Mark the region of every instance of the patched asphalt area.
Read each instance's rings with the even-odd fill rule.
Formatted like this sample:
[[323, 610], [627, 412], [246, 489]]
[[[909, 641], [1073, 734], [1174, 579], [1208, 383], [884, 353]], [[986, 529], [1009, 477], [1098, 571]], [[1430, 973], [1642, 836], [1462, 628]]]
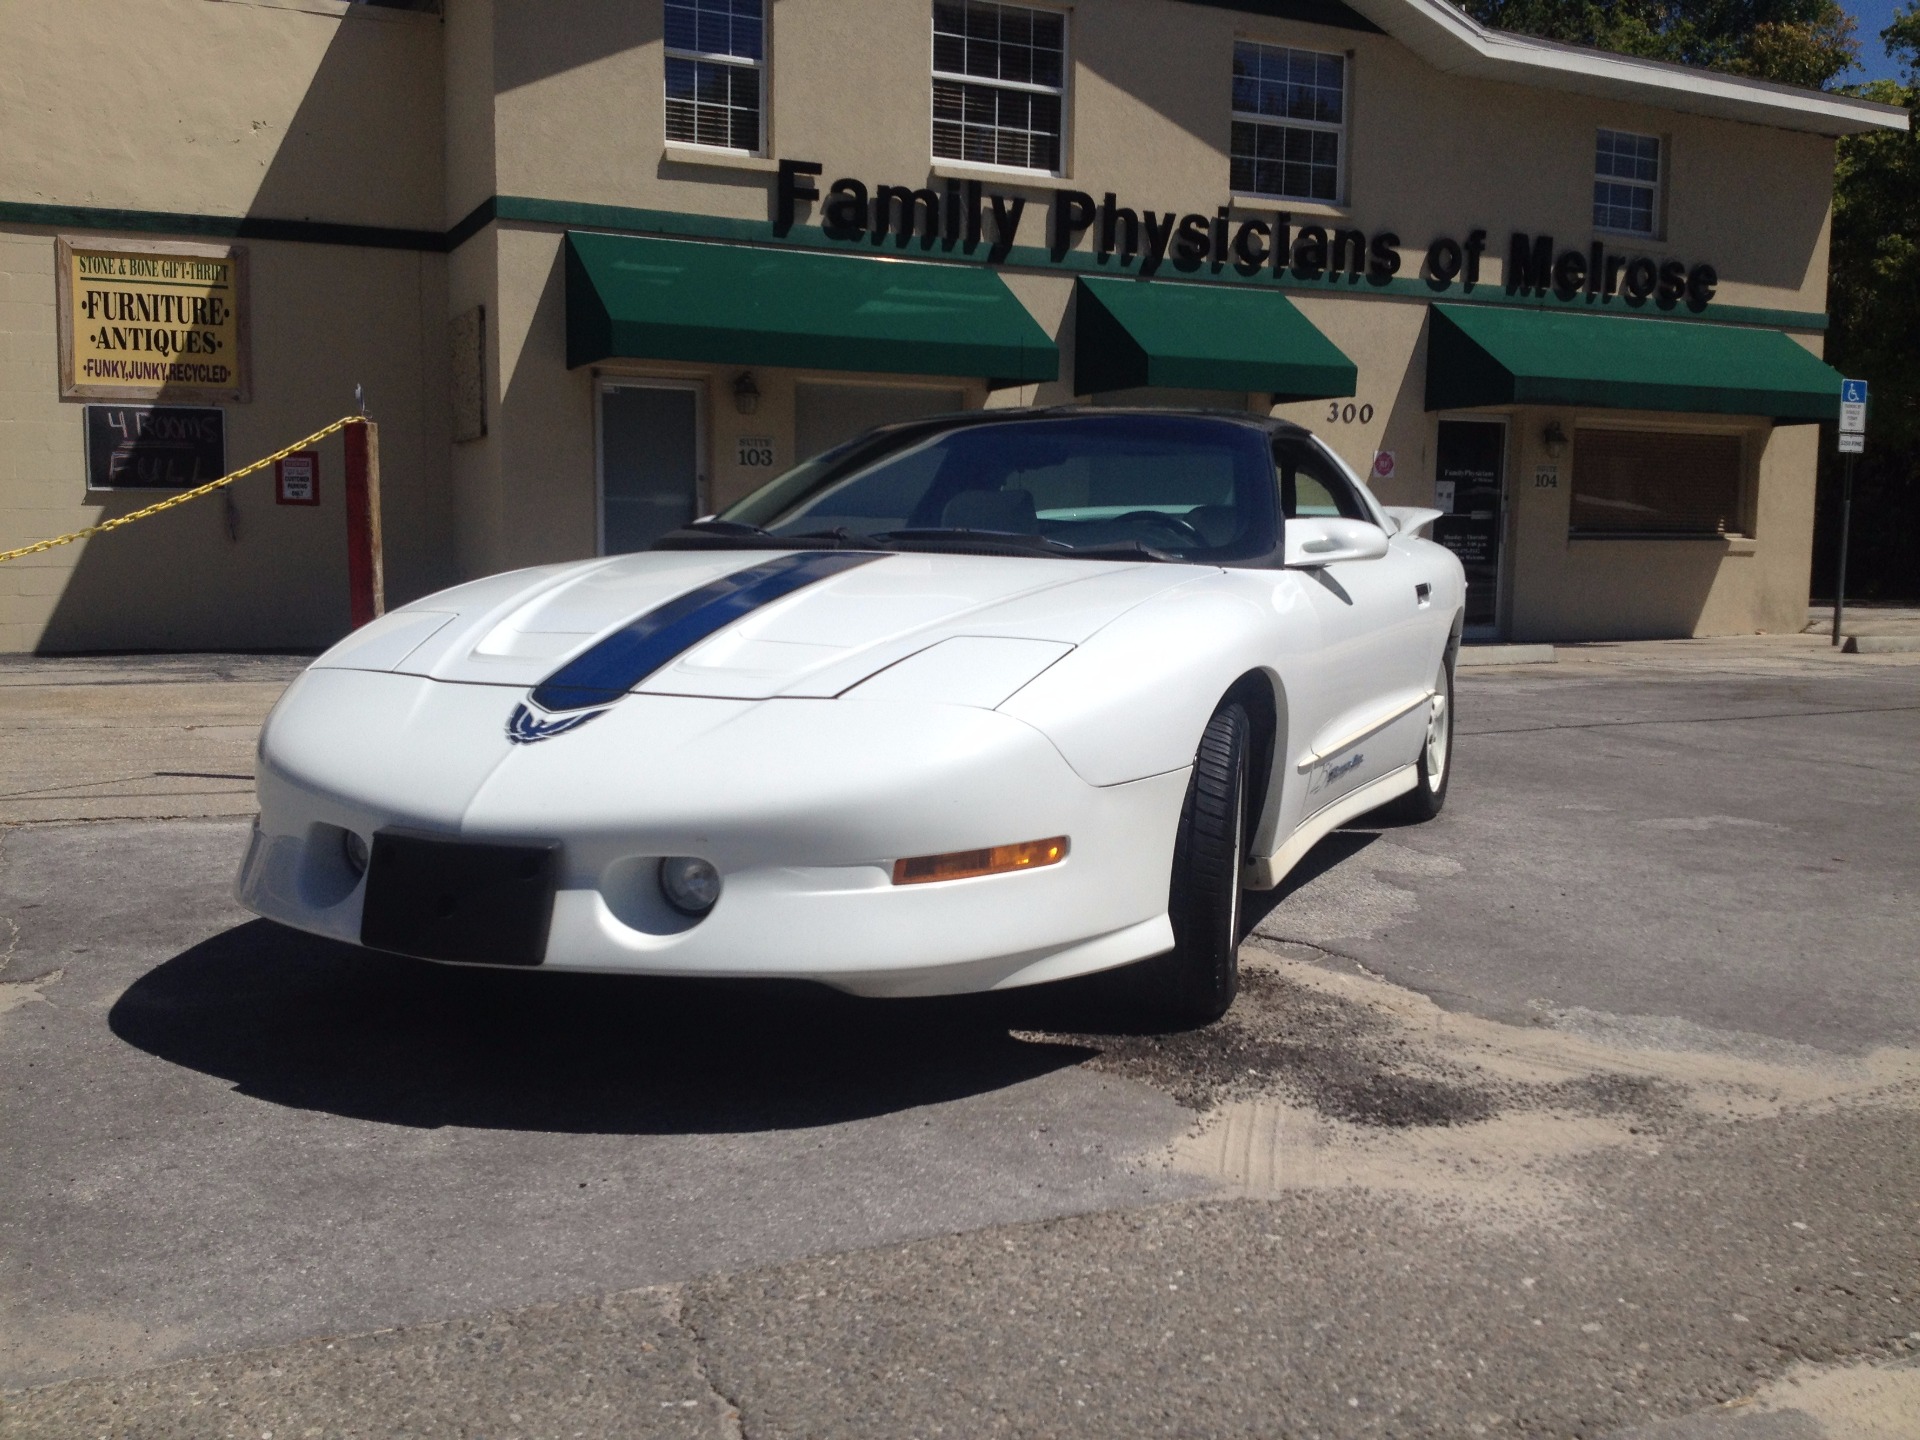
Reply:
[[1631, 1114], [1649, 1128], [1671, 1115], [1678, 1100], [1670, 1085], [1654, 1077], [1591, 1073], [1539, 1084], [1492, 1076], [1480, 1068], [1449, 1063], [1418, 1035], [1362, 1004], [1307, 986], [1275, 970], [1244, 967], [1240, 995], [1226, 1017], [1207, 1028], [1158, 1034], [1036, 1033], [1034, 1038], [1093, 1050], [1086, 1067], [1153, 1085], [1189, 1108], [1202, 1112], [1233, 1100], [1274, 1093], [1307, 1105], [1330, 1120], [1387, 1128], [1473, 1124], [1512, 1109], [1549, 1109], [1575, 1114]]

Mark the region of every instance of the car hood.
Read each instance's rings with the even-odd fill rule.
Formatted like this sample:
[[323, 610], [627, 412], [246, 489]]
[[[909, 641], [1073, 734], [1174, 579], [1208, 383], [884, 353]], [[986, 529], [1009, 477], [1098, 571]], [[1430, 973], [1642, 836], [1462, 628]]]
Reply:
[[[971, 641], [1030, 641], [1015, 668], [1031, 675], [1128, 609], [1214, 571], [1188, 565], [953, 554], [888, 553], [824, 576], [752, 608], [668, 658], [632, 686], [636, 693], [739, 699], [836, 696], [909, 657], [956, 640], [929, 669], [994, 670]], [[530, 688], [640, 617], [732, 575], [796, 552], [740, 551], [651, 552], [491, 576], [403, 607], [357, 631], [316, 661], [315, 668], [397, 672], [457, 683]]]

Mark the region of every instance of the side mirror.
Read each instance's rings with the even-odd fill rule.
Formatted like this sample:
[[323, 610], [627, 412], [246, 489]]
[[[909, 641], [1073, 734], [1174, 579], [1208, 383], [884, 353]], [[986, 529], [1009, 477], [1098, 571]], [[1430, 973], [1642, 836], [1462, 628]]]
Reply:
[[1372, 523], [1338, 517], [1288, 517], [1284, 522], [1284, 564], [1291, 568], [1317, 568], [1340, 562], [1376, 559], [1387, 556], [1389, 542], [1386, 532]]

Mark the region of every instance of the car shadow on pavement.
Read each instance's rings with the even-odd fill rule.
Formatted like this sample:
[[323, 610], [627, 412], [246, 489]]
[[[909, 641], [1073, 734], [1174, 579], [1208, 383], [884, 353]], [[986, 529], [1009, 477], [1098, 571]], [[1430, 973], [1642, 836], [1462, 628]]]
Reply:
[[1009, 1033], [1020, 1005], [1006, 996], [867, 1002], [799, 981], [705, 981], [468, 969], [379, 955], [256, 920], [221, 933], [157, 966], [130, 986], [112, 1007], [108, 1023], [120, 1039], [161, 1059], [227, 1080], [244, 1094], [286, 1106], [415, 1127], [461, 1126], [580, 1133], [727, 1133], [823, 1125], [992, 1091], [1081, 1062], [1095, 1052], [1077, 1045], [1017, 1039]]
[[1276, 909], [1304, 886], [1358, 854], [1382, 837], [1374, 817], [1366, 817], [1367, 828], [1339, 829], [1326, 836], [1303, 856], [1278, 887], [1268, 891], [1247, 891], [1243, 893], [1240, 925], [1243, 942]]

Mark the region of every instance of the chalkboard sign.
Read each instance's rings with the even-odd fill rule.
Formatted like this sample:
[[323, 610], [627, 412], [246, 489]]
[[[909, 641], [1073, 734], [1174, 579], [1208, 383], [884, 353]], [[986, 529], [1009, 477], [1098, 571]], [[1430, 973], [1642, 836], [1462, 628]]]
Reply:
[[87, 485], [92, 490], [145, 489], [184, 489], [209, 482], [226, 473], [224, 411], [217, 408], [98, 404], [85, 406]]

